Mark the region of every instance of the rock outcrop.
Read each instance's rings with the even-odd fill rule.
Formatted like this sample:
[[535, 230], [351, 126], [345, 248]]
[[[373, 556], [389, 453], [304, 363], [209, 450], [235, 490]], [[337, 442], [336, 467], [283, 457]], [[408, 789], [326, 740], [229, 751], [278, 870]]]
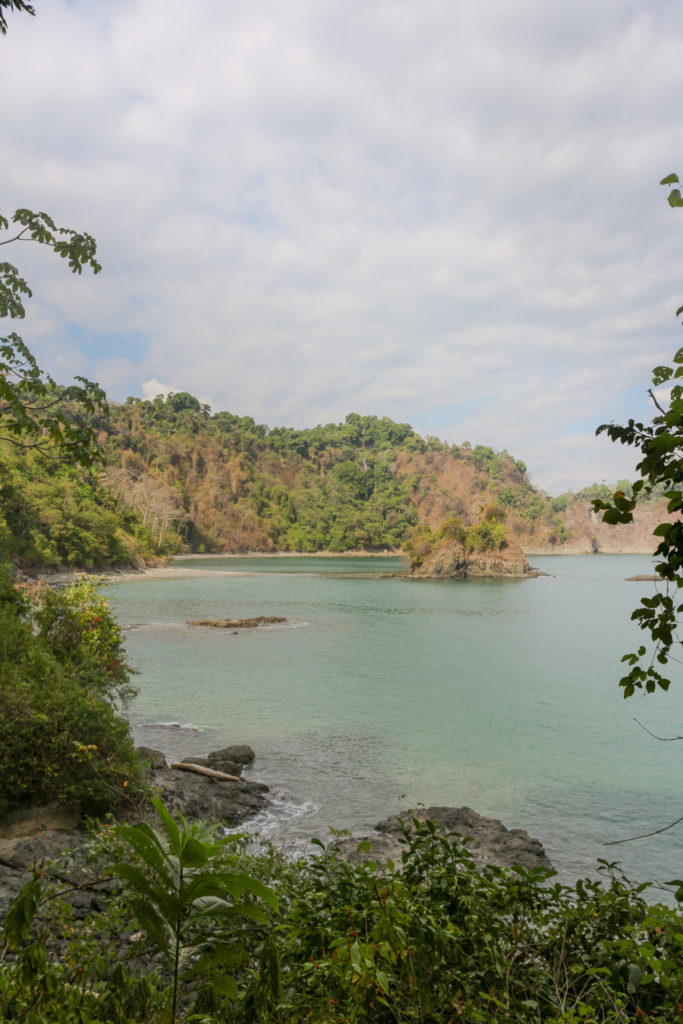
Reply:
[[444, 539], [432, 549], [419, 566], [411, 570], [410, 575], [416, 578], [489, 578], [507, 577], [520, 578], [532, 576], [534, 573], [520, 548], [515, 545], [508, 545], [501, 549], [479, 552], [468, 552], [462, 544], [450, 539]]
[[[267, 802], [268, 787], [261, 783], [241, 780], [234, 782], [176, 770], [167, 766], [164, 759], [164, 766], [152, 768], [151, 784], [172, 813], [181, 813], [185, 818], [216, 821], [229, 827], [239, 826], [261, 811]], [[254, 751], [246, 745], [234, 745], [210, 753], [206, 758], [194, 757], [184, 758], [185, 763], [200, 765], [228, 775], [240, 777], [244, 766], [254, 762]]]
[[[32, 865], [57, 858], [65, 852], [82, 847], [87, 840], [79, 805], [52, 804], [14, 810], [0, 822], [0, 921], [4, 916], [9, 902], [28, 878]], [[238, 827], [261, 811], [267, 803], [268, 787], [258, 782], [221, 780], [170, 768], [162, 752], [146, 747], [139, 747], [136, 751], [148, 770], [151, 789], [161, 797], [172, 814], [180, 813], [189, 820], [202, 819], [219, 823], [229, 827]], [[211, 753], [205, 758], [185, 759], [239, 777], [245, 765], [254, 763], [254, 751], [246, 745], [234, 745]], [[156, 813], [151, 806], [137, 810], [128, 818], [134, 823], [143, 817], [153, 823]]]
[[376, 826], [377, 835], [365, 837], [370, 849], [366, 852], [358, 850], [359, 838], [341, 840], [335, 847], [340, 856], [352, 862], [371, 860], [383, 862], [392, 859], [396, 865], [400, 865], [402, 851], [406, 849], [403, 831], [403, 823], [411, 830], [413, 820], [437, 822], [439, 833], [468, 837], [467, 847], [479, 867], [490, 865], [509, 867], [516, 863], [527, 870], [538, 867], [553, 870], [552, 866], [540, 841], [531, 837], [522, 829], [508, 829], [499, 820], [483, 817], [468, 807], [430, 807], [408, 812], [382, 820]]
[[263, 625], [276, 624], [287, 622], [286, 618], [274, 616], [262, 616], [238, 619], [207, 619], [188, 621], [187, 625], [194, 626], [199, 626], [228, 629], [255, 628]]

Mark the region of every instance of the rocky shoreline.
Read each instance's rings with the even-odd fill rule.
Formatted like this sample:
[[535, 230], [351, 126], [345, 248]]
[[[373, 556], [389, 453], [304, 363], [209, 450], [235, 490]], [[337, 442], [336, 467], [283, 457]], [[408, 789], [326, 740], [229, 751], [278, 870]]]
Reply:
[[[268, 804], [266, 784], [241, 779], [242, 769], [254, 761], [254, 751], [246, 745], [235, 745], [211, 753], [205, 758], [185, 758], [183, 771], [169, 766], [163, 753], [146, 747], [137, 747], [137, 753], [148, 771], [152, 792], [159, 795], [174, 816], [180, 813], [189, 820], [215, 821], [228, 828], [238, 827], [257, 815]], [[46, 805], [14, 809], [0, 823], [0, 920], [4, 919], [8, 905], [29, 876], [33, 865], [56, 860], [63, 854], [76, 851], [87, 844], [88, 834], [78, 805], [53, 803]], [[156, 813], [150, 803], [124, 812], [121, 817], [134, 824], [145, 819], [154, 824]], [[209, 769], [213, 774], [200, 774], [187, 769], [190, 765]], [[81, 895], [87, 909], [96, 897]], [[217, 775], [234, 777], [218, 779]]]
[[[205, 757], [188, 757], [174, 765], [169, 765], [163, 753], [148, 747], [138, 747], [138, 753], [148, 771], [152, 790], [157, 793], [174, 815], [181, 814], [188, 819], [214, 821], [228, 828], [238, 828], [269, 806], [268, 786], [242, 778], [243, 767], [254, 764], [255, 756], [250, 746], [239, 744], [211, 752]], [[521, 829], [507, 829], [500, 821], [484, 817], [467, 807], [429, 807], [381, 820], [371, 835], [339, 840], [328, 849], [348, 861], [368, 860], [401, 862], [404, 827], [411, 828], [413, 821], [433, 820], [441, 834], [455, 833], [469, 838], [468, 847], [477, 865], [509, 867], [516, 863], [527, 869], [538, 867], [553, 869], [541, 844]], [[58, 860], [65, 853], [75, 854], [87, 844], [88, 832], [83, 823], [79, 806], [55, 804], [15, 809], [0, 822], [0, 921], [4, 919], [9, 904], [31, 873], [33, 866]], [[74, 914], [80, 918], [97, 907], [97, 895], [83, 890], [74, 895]], [[149, 820], [153, 825], [156, 813], [150, 804], [125, 815], [127, 821]], [[58, 878], [60, 869], [46, 866], [46, 873]], [[364, 839], [367, 852], [358, 852], [358, 845]]]

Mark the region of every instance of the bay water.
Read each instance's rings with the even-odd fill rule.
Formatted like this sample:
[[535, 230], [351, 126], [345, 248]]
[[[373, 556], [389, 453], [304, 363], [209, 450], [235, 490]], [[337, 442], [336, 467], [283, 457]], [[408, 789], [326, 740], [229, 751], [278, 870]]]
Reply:
[[[139, 692], [130, 715], [137, 742], [163, 749], [172, 759], [202, 752], [245, 741], [257, 752], [250, 776], [271, 786], [272, 808], [251, 826], [274, 841], [303, 848], [312, 834], [326, 840], [330, 827], [365, 834], [384, 816], [419, 805], [467, 805], [540, 838], [563, 881], [595, 872], [597, 858], [620, 861], [630, 878], [667, 880], [683, 875], [683, 824], [654, 837], [612, 847], [603, 844], [660, 828], [683, 814], [681, 771], [683, 743], [657, 742], [642, 726], [661, 736], [683, 735], [683, 681], [675, 678], [670, 692], [623, 700], [618, 684], [621, 654], [635, 649], [643, 636], [629, 618], [641, 595], [653, 593], [654, 583], [627, 581], [627, 577], [652, 571], [652, 560], [637, 555], [533, 557], [532, 564], [549, 575], [520, 580], [411, 580], [399, 575], [406, 567], [398, 557], [186, 557], [162, 576], [150, 575], [108, 585], [103, 590], [126, 629], [128, 657], [138, 671]], [[187, 625], [190, 619], [283, 616], [287, 622], [237, 631]]]

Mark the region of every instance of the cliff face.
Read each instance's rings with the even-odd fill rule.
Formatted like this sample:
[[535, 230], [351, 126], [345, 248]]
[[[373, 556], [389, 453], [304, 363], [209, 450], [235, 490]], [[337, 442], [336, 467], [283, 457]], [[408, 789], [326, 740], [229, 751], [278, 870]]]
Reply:
[[590, 503], [577, 503], [565, 511], [564, 518], [568, 539], [565, 543], [540, 544], [531, 539], [523, 545], [526, 555], [579, 554], [601, 553], [610, 554], [652, 554], [659, 543], [659, 538], [653, 536], [653, 531], [659, 523], [676, 520], [676, 516], [667, 513], [667, 501], [662, 499], [644, 504], [635, 509], [633, 522], [629, 524], [610, 525], [602, 522], [600, 515], [594, 512]]
[[433, 549], [420, 565], [412, 570], [410, 575], [417, 578], [486, 578], [511, 577], [520, 578], [529, 575], [532, 571], [521, 549], [515, 545], [509, 545], [498, 551], [467, 552], [462, 544], [449, 540], [444, 540]]

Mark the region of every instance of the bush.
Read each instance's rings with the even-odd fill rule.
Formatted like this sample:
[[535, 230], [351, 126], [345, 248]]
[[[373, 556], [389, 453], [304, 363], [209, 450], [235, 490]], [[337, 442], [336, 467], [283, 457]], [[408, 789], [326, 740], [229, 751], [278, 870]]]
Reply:
[[[546, 869], [477, 869], [466, 847], [439, 832], [435, 824], [414, 822], [399, 865], [348, 864], [327, 850], [320, 857], [291, 861], [272, 851], [238, 860], [235, 836], [226, 844], [212, 841], [200, 826], [175, 825], [162, 809], [163, 831], [154, 834], [145, 826], [99, 837], [99, 862], [90, 866], [91, 877], [101, 880], [102, 866], [114, 862], [122, 887], [97, 895], [102, 911], [74, 931], [67, 917], [44, 917], [49, 908], [43, 883], [36, 879], [19, 895], [8, 917], [4, 935], [18, 962], [0, 966], [0, 1019], [72, 1024], [77, 1021], [164, 1022], [310, 1024], [492, 1024], [599, 1024], [683, 1024], [683, 922], [679, 911], [645, 902], [642, 886], [629, 884], [611, 865], [601, 865], [608, 881], [583, 880], [570, 887], [555, 883]], [[171, 939], [178, 933], [166, 919], [176, 915], [186, 932], [178, 960]], [[141, 927], [129, 951], [111, 938]], [[46, 961], [47, 941], [59, 954]], [[120, 838], [133, 842], [134, 849], [122, 850]], [[152, 958], [161, 947], [162, 961]]]
[[121, 631], [93, 582], [80, 582], [61, 592], [45, 586], [19, 588], [12, 583], [7, 567], [0, 567], [0, 773], [3, 783], [0, 793], [0, 815], [21, 804], [55, 799], [80, 801], [87, 813], [100, 813], [141, 792], [140, 772], [128, 726], [121, 714], [135, 692], [130, 682], [130, 668], [126, 662]]

